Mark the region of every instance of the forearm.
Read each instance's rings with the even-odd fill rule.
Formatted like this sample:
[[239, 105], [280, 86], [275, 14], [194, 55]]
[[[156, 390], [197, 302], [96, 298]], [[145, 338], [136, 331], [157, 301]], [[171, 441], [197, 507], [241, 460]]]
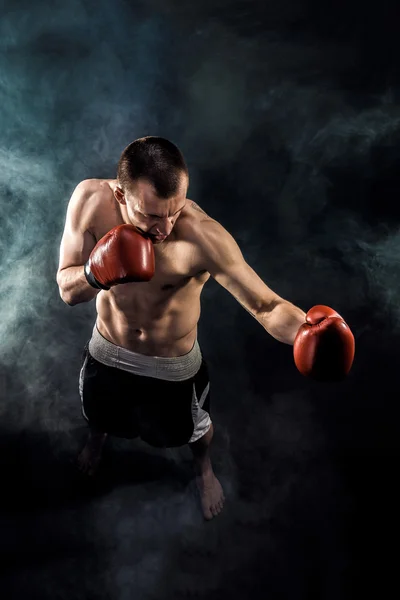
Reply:
[[260, 323], [270, 335], [279, 341], [291, 345], [293, 345], [296, 336], [300, 326], [305, 322], [306, 313], [288, 301], [282, 301], [275, 305], [271, 311], [265, 312], [257, 319]]
[[57, 281], [59, 288], [59, 292], [62, 299], [65, 303], [72, 306], [81, 303], [90, 301], [97, 295], [100, 290], [96, 289], [89, 285], [86, 279], [83, 266], [73, 266], [59, 271], [57, 275]]

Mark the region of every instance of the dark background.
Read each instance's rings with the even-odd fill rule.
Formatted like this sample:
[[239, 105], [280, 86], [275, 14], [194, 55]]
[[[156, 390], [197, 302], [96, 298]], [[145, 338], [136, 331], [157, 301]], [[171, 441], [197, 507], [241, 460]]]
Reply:
[[[204, 0], [200, 3], [154, 0], [8, 2], [2, 9], [0, 24], [0, 348], [0, 509], [1, 595], [5, 598], [155, 600], [190, 598], [268, 598], [272, 600], [355, 600], [369, 593], [379, 598], [398, 596], [398, 519], [400, 283], [399, 188], [400, 135], [398, 6], [395, 2], [288, 0], [273, 2]], [[140, 441], [110, 440], [97, 482], [87, 486], [77, 476], [74, 461], [87, 433], [80, 412], [78, 381], [82, 349], [91, 333], [95, 317], [94, 302], [68, 308], [59, 297], [56, 279], [59, 247], [68, 199], [79, 180], [94, 177], [114, 177], [119, 156], [126, 144], [143, 135], [162, 135], [179, 145], [191, 172], [189, 195], [233, 234], [249, 263], [275, 292], [306, 310], [316, 304], [329, 304], [344, 316], [356, 337], [356, 357], [350, 376], [341, 384], [320, 384], [304, 379], [295, 368], [291, 347], [276, 341], [222, 288], [211, 280], [203, 291], [199, 339], [212, 376], [213, 464], [227, 496], [224, 512], [211, 522], [204, 522], [196, 498], [189, 448], [158, 450]]]

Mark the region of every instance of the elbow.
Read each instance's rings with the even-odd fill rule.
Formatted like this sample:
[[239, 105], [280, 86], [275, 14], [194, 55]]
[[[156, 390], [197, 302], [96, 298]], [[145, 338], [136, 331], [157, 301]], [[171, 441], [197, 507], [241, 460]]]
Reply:
[[59, 289], [59, 295], [63, 302], [69, 306], [73, 306], [77, 303], [71, 295], [66, 293], [60, 286]]
[[62, 301], [66, 304], [70, 306], [74, 306], [76, 303], [73, 298], [72, 295], [65, 290], [65, 285], [63, 284], [63, 280], [60, 274], [60, 270], [57, 274], [57, 278], [56, 279], [58, 287], [59, 295]]
[[267, 303], [263, 303], [262, 309], [258, 313], [261, 319], [265, 319], [269, 318], [272, 312], [278, 307], [284, 304], [288, 304], [288, 302], [278, 296], [272, 299], [269, 299]]

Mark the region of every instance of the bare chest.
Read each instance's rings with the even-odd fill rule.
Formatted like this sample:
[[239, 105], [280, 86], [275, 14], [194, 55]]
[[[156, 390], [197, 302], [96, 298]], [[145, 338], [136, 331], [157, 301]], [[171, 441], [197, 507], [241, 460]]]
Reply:
[[[140, 304], [144, 307], [156, 304], [162, 304], [176, 297], [184, 298], [187, 294], [199, 292], [210, 276], [208, 272], [200, 269], [201, 259], [199, 248], [192, 242], [185, 238], [185, 227], [184, 218], [177, 221], [170, 240], [169, 238], [161, 244], [154, 246], [155, 256], [155, 273], [150, 282], [132, 283], [116, 286], [111, 289], [111, 294], [116, 304], [122, 309], [127, 305]], [[99, 212], [93, 227], [92, 232], [98, 242], [111, 228], [124, 223], [118, 208], [112, 202], [106, 210]]]

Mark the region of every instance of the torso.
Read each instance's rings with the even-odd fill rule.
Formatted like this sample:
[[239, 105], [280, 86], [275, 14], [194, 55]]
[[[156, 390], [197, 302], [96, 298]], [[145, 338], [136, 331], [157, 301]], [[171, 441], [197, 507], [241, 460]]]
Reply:
[[[154, 276], [149, 282], [131, 283], [114, 286], [108, 291], [100, 291], [96, 298], [97, 320], [97, 327], [104, 337], [115, 344], [145, 355], [170, 357], [184, 355], [192, 349], [197, 336], [197, 325], [200, 315], [200, 296], [204, 285], [210, 276], [208, 272], [201, 269], [201, 258], [199, 249], [194, 240], [193, 231], [205, 221], [211, 219], [194, 203], [188, 199], [185, 207], [175, 224], [171, 234], [163, 243], [154, 246], [156, 267]], [[97, 242], [101, 238], [112, 228], [125, 222], [120, 205], [114, 197], [113, 191], [116, 180], [99, 180], [99, 194], [96, 194], [96, 203], [90, 230]]]

